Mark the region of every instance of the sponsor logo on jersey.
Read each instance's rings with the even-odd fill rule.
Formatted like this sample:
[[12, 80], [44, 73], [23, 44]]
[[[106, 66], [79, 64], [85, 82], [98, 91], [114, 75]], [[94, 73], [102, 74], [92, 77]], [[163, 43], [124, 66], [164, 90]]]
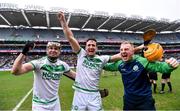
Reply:
[[42, 78], [46, 80], [59, 80], [61, 76], [65, 70], [64, 66], [63, 65], [55, 66], [48, 65], [44, 65], [41, 67], [42, 73]]
[[62, 74], [56, 73], [58, 74], [54, 73], [48, 72], [43, 72], [42, 74], [42, 78], [46, 80], [59, 80], [61, 75]]
[[97, 71], [97, 69], [101, 68], [102, 61], [100, 59], [94, 58], [90, 59], [86, 57], [83, 62], [83, 66], [90, 69], [96, 69]]

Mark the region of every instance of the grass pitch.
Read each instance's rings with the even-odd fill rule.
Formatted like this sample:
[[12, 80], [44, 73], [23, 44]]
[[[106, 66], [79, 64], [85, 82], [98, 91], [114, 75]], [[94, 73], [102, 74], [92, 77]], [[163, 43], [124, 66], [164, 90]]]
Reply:
[[[3, 71], [1, 72], [0, 73], [0, 110], [12, 110], [20, 101], [27, 93], [32, 87], [33, 81], [33, 76], [32, 72], [21, 76], [16, 76], [9, 74], [11, 73], [7, 71]], [[123, 87], [121, 77], [119, 73], [117, 72], [105, 72], [105, 74], [102, 74], [100, 82], [100, 87], [109, 89], [109, 96], [105, 98], [103, 98], [103, 106], [105, 110], [122, 110], [123, 104], [123, 99], [122, 101], [123, 95]], [[178, 69], [172, 72], [171, 79], [173, 91], [173, 93], [168, 93], [168, 88], [166, 84], [165, 89], [166, 93], [164, 94], [153, 94], [154, 97], [156, 102], [156, 106], [157, 110], [180, 110], [180, 83], [179, 85], [180, 77], [180, 66]], [[59, 93], [61, 102], [61, 106], [62, 110], [70, 110], [73, 97], [73, 91], [72, 87], [73, 81], [65, 77], [62, 77], [60, 84]], [[25, 100], [19, 109], [20, 110], [31, 110], [32, 98], [32, 92], [29, 97]], [[161, 87], [161, 83], [160, 82], [161, 78], [161, 74], [159, 74], [158, 77], [158, 86], [157, 91], [159, 91]]]

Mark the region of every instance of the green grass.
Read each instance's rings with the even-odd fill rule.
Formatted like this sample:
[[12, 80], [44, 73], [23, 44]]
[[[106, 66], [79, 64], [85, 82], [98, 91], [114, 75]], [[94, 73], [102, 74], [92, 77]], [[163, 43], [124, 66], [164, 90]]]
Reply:
[[[156, 102], [157, 109], [166, 110], [180, 110], [180, 83], [179, 85], [180, 77], [180, 66], [178, 69], [172, 72], [171, 77], [172, 89], [173, 87], [173, 93], [168, 93], [168, 87], [166, 83], [165, 89], [166, 93], [164, 94], [153, 94], [156, 101]], [[158, 77], [158, 83], [157, 83], [159, 87], [158, 86], [159, 91], [161, 88], [160, 84], [161, 85], [160, 81], [161, 79], [161, 74], [159, 74]]]
[[[22, 76], [14, 76], [12, 75], [8, 72], [0, 72], [0, 110], [12, 110], [16, 105], [26, 94], [32, 87], [33, 81], [33, 75], [32, 73], [26, 74]], [[119, 73], [117, 71], [117, 75], [115, 77], [114, 73], [110, 72], [105, 72], [105, 74], [101, 76], [100, 85], [101, 88], [108, 88], [110, 93], [108, 97], [104, 98], [103, 99], [103, 106], [105, 110], [122, 110], [123, 102], [122, 104], [123, 91], [123, 87], [121, 78]], [[171, 76], [172, 85], [173, 89], [173, 93], [168, 93], [167, 91], [168, 89], [167, 84], [165, 88], [166, 93], [164, 94], [153, 94], [154, 97], [156, 102], [156, 106], [157, 110], [180, 110], [180, 83], [179, 85], [180, 77], [180, 68], [179, 68], [173, 72]], [[59, 92], [61, 103], [62, 110], [70, 110], [73, 97], [73, 90], [71, 87], [73, 83], [73, 81], [65, 77], [62, 77], [60, 85]], [[22, 105], [19, 110], [31, 110], [31, 104], [32, 94], [31, 94]], [[161, 86], [160, 82], [161, 78], [161, 74], [159, 74], [158, 83], [158, 89], [159, 91]]]
[[21, 99], [32, 87], [32, 83], [33, 79], [32, 77], [32, 73], [26, 74], [27, 75], [17, 76], [11, 75], [10, 72], [0, 72], [0, 110], [10, 110], [16, 106], [16, 105]]

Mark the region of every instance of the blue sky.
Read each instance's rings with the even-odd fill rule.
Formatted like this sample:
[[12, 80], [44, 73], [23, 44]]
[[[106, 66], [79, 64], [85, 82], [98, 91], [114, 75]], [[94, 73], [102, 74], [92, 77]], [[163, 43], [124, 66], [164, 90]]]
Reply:
[[148, 16], [154, 17], [158, 20], [162, 18], [166, 18], [171, 20], [169, 21], [173, 21], [179, 19], [180, 19], [180, 9], [180, 0], [1, 0], [0, 3], [15, 3], [22, 7], [27, 4], [32, 4], [39, 5], [43, 6], [48, 9], [50, 7], [61, 7], [66, 8], [70, 10], [77, 9], [84, 9], [90, 11], [88, 12], [101, 11], [109, 12], [110, 15], [114, 13], [120, 13], [124, 14], [128, 17], [130, 17], [132, 15], [138, 15], [142, 17], [142, 18], [146, 18]]

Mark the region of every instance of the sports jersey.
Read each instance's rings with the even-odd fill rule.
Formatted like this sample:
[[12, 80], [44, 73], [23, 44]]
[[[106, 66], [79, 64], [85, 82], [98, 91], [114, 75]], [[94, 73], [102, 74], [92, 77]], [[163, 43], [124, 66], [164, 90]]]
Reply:
[[124, 87], [124, 97], [129, 101], [132, 103], [136, 103], [141, 102], [146, 98], [148, 97], [152, 97], [151, 85], [149, 81], [149, 79], [147, 75], [147, 71], [158, 72], [164, 73], [166, 72], [170, 72], [174, 69], [165, 62], [150, 62], [145, 58], [141, 57], [137, 55], [134, 55], [132, 60], [125, 62], [121, 60], [118, 61], [114, 63], [110, 63], [106, 64], [104, 68], [105, 70], [114, 71], [119, 71], [121, 74]]
[[90, 57], [86, 55], [86, 51], [82, 48], [81, 48], [77, 55], [78, 55], [77, 64], [76, 77], [75, 82], [73, 86], [74, 89], [80, 91], [87, 92], [85, 93], [92, 92], [97, 92], [99, 88], [99, 84], [100, 74], [104, 65], [105, 64], [109, 61], [110, 57], [111, 56], [105, 56], [107, 55], [101, 56], [95, 55], [94, 57]]
[[53, 63], [49, 61], [47, 57], [43, 57], [43, 58], [36, 60], [34, 60], [30, 62], [34, 67], [34, 76], [33, 93], [33, 102], [41, 104], [43, 104], [47, 105], [52, 103], [58, 100], [58, 91], [59, 87], [60, 79], [62, 75], [70, 70], [70, 67], [64, 62], [58, 59], [57, 62]]

